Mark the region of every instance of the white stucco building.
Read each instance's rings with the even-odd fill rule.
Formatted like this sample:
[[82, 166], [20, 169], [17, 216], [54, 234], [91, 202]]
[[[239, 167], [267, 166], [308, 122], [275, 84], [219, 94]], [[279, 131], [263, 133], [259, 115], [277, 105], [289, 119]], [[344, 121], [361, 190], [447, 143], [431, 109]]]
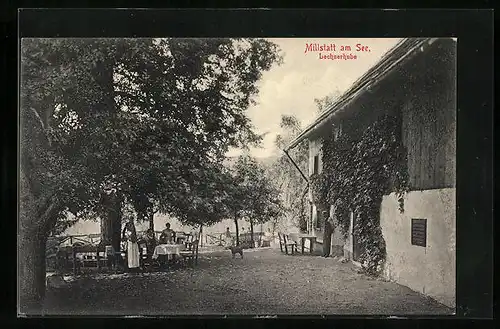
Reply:
[[[380, 224], [386, 246], [386, 259], [383, 272], [385, 278], [427, 295], [450, 307], [455, 307], [456, 276], [455, 272], [456, 180], [456, 41], [448, 38], [438, 39], [421, 39], [404, 39], [391, 50], [344, 94], [289, 144], [287, 151], [302, 142], [309, 142], [309, 175], [322, 171], [322, 137], [332, 129], [338, 134], [348, 133], [346, 127], [354, 127], [358, 134], [383, 113], [398, 113], [402, 119], [401, 140], [407, 155], [407, 165], [409, 173], [410, 189], [404, 200], [404, 212], [400, 213], [397, 199], [394, 194], [385, 195], [380, 206]], [[359, 256], [359, 248], [353, 234], [355, 215], [350, 213], [351, 226], [348, 237], [344, 240], [340, 232], [335, 232], [333, 240], [334, 250], [355, 262]], [[323, 226], [318, 219], [318, 213], [310, 194], [310, 218], [307, 231], [316, 235], [321, 246], [323, 235]]]

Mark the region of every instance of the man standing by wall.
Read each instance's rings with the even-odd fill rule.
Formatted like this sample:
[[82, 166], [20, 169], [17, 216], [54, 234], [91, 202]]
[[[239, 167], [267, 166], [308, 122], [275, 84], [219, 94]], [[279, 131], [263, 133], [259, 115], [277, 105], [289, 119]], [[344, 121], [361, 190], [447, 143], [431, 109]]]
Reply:
[[324, 220], [324, 226], [323, 247], [323, 257], [329, 257], [330, 255], [333, 230], [333, 216], [331, 211], [329, 215], [326, 210], [322, 211], [322, 215], [321, 216]]
[[329, 257], [334, 250], [332, 250], [333, 239], [332, 239], [335, 229], [335, 224], [338, 223], [337, 217], [339, 216], [338, 212], [341, 209], [340, 204], [340, 200], [337, 200], [330, 208], [329, 214], [325, 211], [323, 211], [322, 215], [325, 220], [324, 224], [323, 253], [323, 257]]

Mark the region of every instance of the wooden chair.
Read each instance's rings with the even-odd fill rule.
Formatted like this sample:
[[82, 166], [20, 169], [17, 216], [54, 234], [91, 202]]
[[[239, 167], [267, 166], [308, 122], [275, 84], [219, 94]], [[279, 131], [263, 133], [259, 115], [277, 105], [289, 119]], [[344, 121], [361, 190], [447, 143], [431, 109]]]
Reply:
[[143, 267], [146, 265], [150, 265], [148, 263], [148, 255], [147, 244], [145, 240], [142, 239], [137, 241], [139, 252], [140, 258], [139, 256], [140, 266]]
[[112, 245], [104, 245], [99, 248], [100, 249], [104, 248], [104, 260], [107, 268], [110, 269], [115, 269], [117, 265], [117, 253], [113, 247]]
[[285, 254], [289, 255], [288, 251], [289, 247], [291, 249], [291, 253], [292, 255], [296, 253], [294, 252], [297, 252], [297, 244], [294, 240], [293, 242], [286, 234], [284, 235], [283, 236], [285, 250]]
[[176, 238], [176, 244], [185, 244], [187, 240], [187, 236], [184, 234], [179, 234]]
[[191, 242], [186, 242], [187, 248], [187, 250], [181, 251], [180, 254], [182, 256], [183, 260], [188, 262], [191, 266], [196, 265], [197, 265], [198, 254], [198, 250], [199, 240], [197, 239]]
[[[73, 271], [74, 275], [78, 274], [82, 268], [89, 267], [93, 267], [92, 264], [100, 270], [100, 261], [99, 252], [102, 251], [97, 245], [85, 245], [77, 242], [72, 245], [72, 259]], [[80, 253], [85, 253], [88, 255], [84, 255], [82, 259], [78, 259], [77, 254]]]

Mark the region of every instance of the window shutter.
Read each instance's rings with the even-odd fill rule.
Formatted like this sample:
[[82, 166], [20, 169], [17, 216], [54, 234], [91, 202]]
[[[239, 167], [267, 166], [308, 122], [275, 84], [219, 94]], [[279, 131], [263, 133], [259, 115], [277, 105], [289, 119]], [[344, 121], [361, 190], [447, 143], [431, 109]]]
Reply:
[[319, 156], [317, 155], [314, 156], [313, 169], [313, 174], [317, 174], [319, 170]]

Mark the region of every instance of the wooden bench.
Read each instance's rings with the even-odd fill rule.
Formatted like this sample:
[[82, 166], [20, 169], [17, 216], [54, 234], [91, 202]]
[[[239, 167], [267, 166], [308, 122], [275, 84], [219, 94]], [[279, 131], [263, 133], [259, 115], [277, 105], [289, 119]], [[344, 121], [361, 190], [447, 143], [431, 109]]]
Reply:
[[[102, 264], [106, 259], [106, 257], [101, 257], [100, 252], [105, 253], [105, 246], [97, 245], [85, 245], [81, 246], [73, 246], [72, 251], [73, 255], [73, 259], [77, 260], [76, 254], [80, 253], [84, 253], [88, 255], [83, 255], [83, 257], [80, 261], [81, 268], [95, 268], [100, 269]], [[76, 273], [76, 268], [77, 262], [73, 261], [74, 270], [75, 275]]]
[[291, 255], [295, 254], [296, 251], [297, 253], [297, 243], [291, 239], [290, 239], [289, 235], [282, 233], [278, 233], [280, 248], [281, 252], [283, 252], [288, 255], [290, 253], [287, 251], [291, 250]]
[[199, 240], [198, 239], [191, 242], [186, 242], [186, 246], [187, 250], [181, 251], [180, 254], [182, 257], [184, 261], [188, 262], [191, 266], [196, 265], [197, 265], [198, 253]]
[[[85, 268], [97, 268], [98, 271], [103, 267], [115, 267], [119, 261], [122, 253], [112, 251], [110, 253], [110, 248], [106, 249], [106, 246], [98, 244], [99, 245], [87, 245], [73, 244], [75, 245], [60, 248], [58, 258], [59, 263], [57, 267], [61, 270], [68, 267], [68, 264], [71, 267], [75, 275]], [[82, 253], [84, 254], [81, 259], [76, 256]], [[101, 253], [105, 255], [101, 257]]]

